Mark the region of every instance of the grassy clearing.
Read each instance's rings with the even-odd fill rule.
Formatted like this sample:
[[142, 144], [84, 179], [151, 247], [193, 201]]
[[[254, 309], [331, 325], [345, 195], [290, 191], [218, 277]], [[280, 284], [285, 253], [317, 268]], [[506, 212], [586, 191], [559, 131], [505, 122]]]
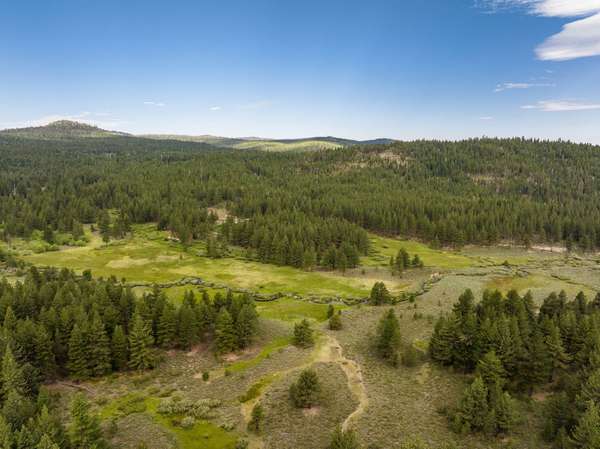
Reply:
[[[317, 322], [321, 322], [327, 320], [327, 313], [328, 305], [324, 304], [319, 304], [301, 300], [297, 300], [289, 297], [284, 297], [275, 301], [263, 302], [257, 302], [257, 310], [262, 317], [270, 319], [275, 319], [290, 322], [295, 322], [305, 318], [313, 320]], [[335, 309], [344, 309], [348, 307], [343, 305], [335, 305]]]
[[263, 377], [253, 384], [250, 387], [244, 394], [239, 397], [240, 403], [246, 403], [255, 399], [259, 397], [264, 390], [277, 379], [279, 378], [279, 373], [275, 373]]
[[370, 234], [371, 248], [371, 254], [367, 257], [363, 259], [363, 264], [373, 266], [388, 266], [390, 257], [395, 257], [401, 248], [405, 248], [411, 255], [418, 254], [424, 263], [426, 267], [449, 269], [466, 268], [476, 265], [476, 260], [457, 252], [446, 250], [438, 250], [416, 241], [382, 237]]
[[113, 275], [120, 279], [139, 282], [160, 283], [175, 281], [187, 276], [198, 276], [208, 281], [238, 288], [246, 288], [269, 294], [282, 292], [305, 295], [310, 294], [338, 296], [366, 296], [372, 285], [372, 281], [332, 272], [307, 272], [289, 267], [269, 265], [237, 258], [210, 259], [205, 257], [200, 243], [185, 251], [179, 244], [166, 241], [166, 234], [155, 230], [153, 225], [135, 226], [133, 237], [98, 246], [96, 238], [91, 239], [91, 243], [85, 247], [67, 248], [56, 251], [37, 254], [23, 251], [22, 257], [27, 261], [37, 265], [65, 267], [80, 271], [90, 268], [96, 276], [108, 277]]
[[498, 290], [505, 293], [513, 289], [521, 292], [525, 292], [528, 290], [546, 285], [548, 281], [547, 277], [536, 275], [531, 276], [505, 276], [493, 278], [486, 284], [486, 288], [493, 290]]
[[160, 399], [153, 397], [147, 397], [139, 393], [131, 393], [114, 400], [102, 409], [100, 415], [103, 420], [114, 419], [121, 420], [132, 415], [144, 414], [150, 416], [153, 421], [176, 440], [176, 447], [183, 449], [233, 449], [237, 440], [236, 436], [207, 421], [199, 420], [193, 427], [185, 429], [177, 425], [172, 418], [158, 414], [157, 409]]
[[248, 141], [239, 143], [234, 145], [235, 148], [240, 149], [249, 149], [275, 152], [298, 151], [311, 151], [325, 149], [334, 149], [341, 148], [342, 145], [332, 142], [316, 140], [310, 140], [295, 142], [281, 142], [265, 140], [250, 140]]
[[156, 411], [160, 400], [153, 398], [147, 399], [148, 410], [153, 418], [176, 437], [178, 449], [234, 449], [237, 440], [236, 436], [209, 422], [200, 420], [192, 427], [188, 429], [184, 429], [178, 426], [174, 425], [172, 419], [161, 415]]
[[262, 350], [253, 358], [246, 360], [241, 360], [226, 366], [226, 370], [232, 373], [240, 373], [258, 365], [265, 359], [270, 357], [274, 352], [288, 346], [291, 342], [291, 337], [280, 337], [275, 339], [262, 348]]

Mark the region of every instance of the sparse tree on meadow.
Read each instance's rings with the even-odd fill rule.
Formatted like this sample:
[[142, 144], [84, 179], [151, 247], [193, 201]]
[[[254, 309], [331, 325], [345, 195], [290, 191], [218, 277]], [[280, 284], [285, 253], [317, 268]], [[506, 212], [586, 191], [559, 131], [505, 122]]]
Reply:
[[293, 337], [293, 344], [296, 346], [306, 348], [311, 346], [314, 344], [314, 340], [313, 331], [311, 327], [310, 323], [307, 319], [303, 319], [300, 323], [296, 323], [294, 326]]
[[290, 397], [296, 408], [309, 408], [318, 404], [320, 397], [321, 389], [318, 377], [315, 371], [311, 369], [305, 369], [300, 375], [297, 381], [290, 386]]

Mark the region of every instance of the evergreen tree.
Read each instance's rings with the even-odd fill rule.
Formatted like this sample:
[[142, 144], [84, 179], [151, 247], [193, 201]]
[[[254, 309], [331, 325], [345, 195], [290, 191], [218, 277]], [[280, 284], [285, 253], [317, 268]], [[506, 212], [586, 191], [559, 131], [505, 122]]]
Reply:
[[314, 343], [313, 331], [308, 320], [304, 319], [299, 323], [294, 324], [293, 338], [292, 341], [294, 345], [299, 347], [306, 348], [312, 346]]
[[[557, 436], [561, 429], [572, 429], [576, 423], [575, 411], [571, 398], [564, 392], [560, 392], [551, 396], [546, 402], [544, 408], [544, 414], [545, 420], [543, 432], [544, 438], [548, 441], [552, 441], [559, 438]], [[583, 410], [585, 410], [585, 406], [584, 404]]]
[[309, 248], [304, 252], [303, 259], [303, 268], [308, 271], [312, 271], [317, 264], [317, 255], [314, 249], [313, 248]]
[[48, 333], [43, 325], [39, 325], [36, 327], [35, 342], [35, 362], [36, 368], [40, 370], [41, 374], [46, 378], [51, 378], [56, 372], [57, 368], [55, 354], [53, 348], [53, 343]]
[[415, 254], [412, 260], [411, 265], [413, 267], [418, 268], [422, 268], [424, 267], [424, 263], [423, 262], [420, 258], [418, 254]]
[[376, 282], [372, 288], [370, 295], [370, 303], [374, 305], [379, 305], [391, 303], [392, 299], [387, 288], [383, 282]]
[[454, 419], [454, 425], [456, 430], [462, 433], [467, 433], [471, 431], [478, 431], [483, 430], [485, 424], [485, 420], [488, 415], [489, 410], [488, 405], [488, 391], [482, 378], [477, 376], [474, 381], [465, 391], [459, 405], [458, 411]]
[[51, 439], [51, 437], [46, 434], [43, 434], [39, 442], [36, 446], [35, 449], [60, 449], [60, 446]]
[[482, 379], [485, 385], [489, 390], [495, 387], [502, 389], [506, 382], [506, 373], [499, 358], [496, 355], [495, 351], [487, 352], [482, 359], [480, 359], [477, 365], [477, 373]]
[[231, 315], [225, 307], [222, 307], [216, 318], [215, 331], [215, 346], [217, 354], [225, 354], [234, 351], [237, 347], [237, 337]]
[[89, 347], [90, 357], [90, 371], [93, 376], [102, 376], [111, 372], [111, 351], [110, 342], [100, 315], [96, 312], [94, 315], [90, 328], [89, 337], [90, 349]]
[[98, 221], [98, 225], [100, 233], [102, 237], [102, 239], [106, 244], [110, 240], [111, 230], [110, 216], [107, 210], [103, 210], [100, 214]]
[[70, 375], [75, 379], [80, 380], [87, 379], [90, 375], [89, 364], [89, 351], [87, 333], [82, 324], [77, 322], [73, 327], [69, 340], [68, 347], [68, 358], [69, 356], [68, 366]]
[[548, 353], [548, 359], [550, 363], [549, 370], [550, 368], [550, 380], [552, 381], [557, 373], [564, 372], [567, 368], [570, 361], [569, 356], [565, 350], [560, 335], [559, 328], [554, 323], [550, 321], [548, 327], [548, 333], [545, 338], [545, 341]]
[[[40, 435], [45, 435], [49, 437], [51, 441], [61, 447], [68, 447], [68, 439], [65, 428], [63, 426], [61, 417], [50, 413], [46, 405], [42, 405], [41, 410], [37, 419], [35, 428]], [[40, 401], [38, 398], [38, 404]]]
[[69, 433], [71, 445], [73, 449], [91, 449], [102, 448], [107, 446], [102, 437], [99, 418], [91, 412], [91, 406], [83, 394], [78, 393], [71, 403]]
[[375, 346], [378, 355], [382, 358], [393, 364], [397, 364], [397, 352], [401, 342], [400, 326], [393, 309], [389, 309], [380, 320], [377, 328]]
[[505, 433], [511, 430], [518, 420], [518, 414], [515, 402], [508, 392], [503, 392], [494, 402], [493, 407], [495, 422], [495, 427], [498, 432]]
[[177, 321], [174, 306], [169, 302], [165, 302], [160, 317], [157, 328], [157, 342], [161, 347], [166, 348], [172, 347], [177, 329]]
[[247, 303], [242, 305], [236, 321], [237, 343], [238, 347], [242, 349], [247, 347], [251, 344], [258, 325], [258, 317], [254, 305], [250, 303]]
[[178, 314], [177, 332], [179, 344], [182, 348], [189, 349], [197, 340], [198, 323], [196, 319], [196, 315], [190, 304], [185, 301], [179, 309]]
[[596, 369], [585, 380], [581, 387], [581, 390], [577, 398], [579, 404], [581, 409], [585, 410], [590, 401], [591, 401], [600, 406], [600, 369]]
[[150, 326], [142, 317], [140, 313], [136, 313], [133, 318], [133, 322], [129, 335], [129, 348], [130, 354], [129, 365], [132, 369], [139, 370], [144, 370], [152, 367], [154, 363], [154, 356], [151, 348], [153, 344], [154, 340], [152, 336]]
[[433, 360], [444, 365], [450, 365], [454, 362], [453, 355], [453, 346], [454, 342], [457, 337], [457, 329], [453, 320], [450, 320], [444, 317], [440, 317], [435, 326], [434, 331], [429, 344], [429, 354]]
[[315, 371], [311, 369], [305, 369], [300, 375], [297, 381], [290, 386], [290, 397], [295, 407], [300, 408], [310, 408], [318, 403], [321, 389], [318, 377]]
[[0, 403], [2, 402], [2, 398], [6, 398], [10, 392], [15, 392], [19, 394], [24, 394], [25, 386], [22, 369], [17, 362], [14, 356], [10, 345], [8, 345], [2, 358], [2, 364], [0, 374]]
[[43, 235], [43, 240], [50, 244], [54, 244], [55, 242], [55, 235], [53, 230], [49, 225], [45, 227]]
[[128, 341], [126, 336], [121, 325], [117, 325], [114, 329], [111, 342], [111, 349], [112, 361], [113, 365], [116, 370], [123, 370], [127, 368], [128, 364]]
[[579, 421], [579, 423], [573, 433], [573, 440], [576, 448], [585, 449], [600, 449], [600, 417], [599, 406], [593, 402], [590, 401], [587, 405], [587, 409]]

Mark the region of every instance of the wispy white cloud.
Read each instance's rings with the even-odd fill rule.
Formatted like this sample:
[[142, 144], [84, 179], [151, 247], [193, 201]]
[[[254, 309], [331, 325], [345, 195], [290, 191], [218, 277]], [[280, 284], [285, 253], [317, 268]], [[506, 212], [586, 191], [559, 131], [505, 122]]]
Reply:
[[208, 109], [211, 111], [218, 111], [222, 109], [221, 106], [213, 106]]
[[529, 2], [532, 4], [534, 13], [549, 17], [575, 17], [593, 14], [600, 11], [600, 0], [533, 0]]
[[525, 105], [520, 108], [530, 110], [539, 110], [545, 112], [560, 112], [577, 111], [596, 110], [600, 109], [600, 103], [591, 103], [568, 100], [547, 100], [543, 101], [540, 101], [535, 104]]
[[535, 49], [535, 53], [540, 60], [561, 61], [600, 55], [600, 0], [476, 0], [476, 4], [484, 7], [490, 12], [514, 9], [526, 9], [529, 13], [547, 17], [573, 18], [578, 19], [565, 25], [560, 32], [550, 37]]
[[494, 92], [501, 92], [506, 90], [523, 89], [527, 89], [541, 87], [555, 87], [555, 84], [551, 83], [501, 83], [503, 84], [498, 84], [494, 90]]
[[482, 116], [477, 118], [480, 120], [485, 121], [489, 121], [494, 120], [494, 117], [490, 116]]
[[149, 101], [144, 101], [143, 104], [148, 106], [163, 107], [167, 105], [163, 102]]
[[475, 0], [475, 5], [490, 12], [498, 12], [510, 10], [526, 10], [530, 13], [549, 17], [575, 17], [589, 15], [600, 11], [600, 4], [598, 0]]
[[536, 48], [536, 54], [539, 59], [544, 60], [562, 61], [580, 58], [600, 55], [600, 12], [592, 16], [566, 24], [563, 28], [561, 32], [549, 38], [543, 43]]

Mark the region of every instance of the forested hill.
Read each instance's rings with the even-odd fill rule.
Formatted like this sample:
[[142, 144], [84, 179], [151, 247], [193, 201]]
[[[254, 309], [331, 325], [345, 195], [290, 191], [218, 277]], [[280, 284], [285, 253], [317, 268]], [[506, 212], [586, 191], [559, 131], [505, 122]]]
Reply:
[[59, 120], [44, 126], [0, 130], [0, 135], [5, 135], [33, 139], [47, 139], [51, 140], [58, 139], [67, 139], [87, 137], [104, 137], [123, 136], [128, 134], [114, 131], [105, 130], [98, 127], [78, 122], [67, 120]]
[[325, 137], [316, 137], [293, 139], [264, 139], [252, 137], [244, 138], [232, 138], [207, 135], [199, 136], [177, 135], [146, 135], [140, 137], [162, 140], [178, 140], [190, 142], [197, 142], [206, 143], [224, 148], [232, 148], [236, 149], [273, 151], [277, 152], [288, 151], [310, 151], [330, 149], [359, 145], [370, 145], [389, 144], [394, 142], [394, 140], [385, 138], [362, 141], [333, 137], [329, 136]]
[[[356, 229], [394, 235], [412, 236], [443, 245], [461, 245], [465, 243], [495, 243], [506, 239], [522, 244], [538, 242], [556, 242], [586, 249], [600, 248], [600, 146], [517, 139], [476, 139], [457, 142], [423, 141], [349, 147], [308, 152], [273, 152], [221, 149], [202, 143], [120, 136], [93, 138], [75, 137], [45, 140], [5, 133], [0, 134], [0, 221], [4, 237], [29, 234], [35, 229], [71, 230], [75, 223], [96, 222], [103, 210], [119, 211], [124, 222], [154, 222], [185, 238], [181, 240], [206, 239], [213, 224], [207, 217], [207, 207], [218, 205], [225, 207], [234, 215], [245, 219], [224, 237], [242, 246], [268, 245], [318, 252], [330, 243], [340, 248], [343, 239], [354, 243], [358, 251], [365, 252], [364, 237]], [[320, 226], [339, 230], [328, 236], [319, 236]]]

